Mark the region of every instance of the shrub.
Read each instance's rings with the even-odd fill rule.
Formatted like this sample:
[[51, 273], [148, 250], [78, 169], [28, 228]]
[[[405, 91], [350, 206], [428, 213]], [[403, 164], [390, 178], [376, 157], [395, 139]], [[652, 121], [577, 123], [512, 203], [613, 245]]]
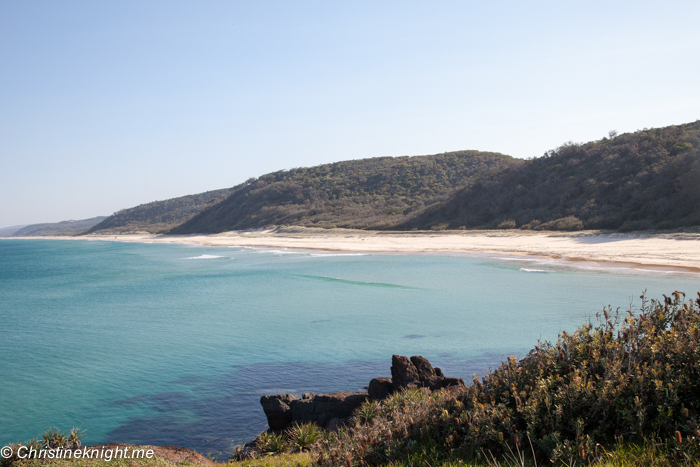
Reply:
[[287, 435], [289, 438], [291, 445], [300, 451], [307, 451], [316, 443], [321, 439], [322, 435], [320, 428], [314, 423], [299, 424], [297, 423], [287, 431]]
[[522, 225], [521, 228], [523, 230], [527, 230], [536, 229], [540, 224], [541, 226], [541, 221], [535, 219], [526, 224]]
[[687, 151], [693, 148], [692, 144], [688, 142], [681, 142], [674, 144], [671, 149], [671, 155], [675, 155], [682, 152]]
[[19, 457], [17, 452], [19, 447], [25, 446], [38, 452], [42, 449], [54, 450], [59, 448], [64, 449], [79, 449], [82, 445], [80, 439], [86, 431], [74, 427], [68, 433], [60, 431], [58, 428], [53, 427], [46, 430], [41, 436], [41, 440], [34, 438], [23, 443], [9, 444], [12, 449], [13, 455], [7, 458], [0, 459], [0, 467], [9, 467], [18, 462], [23, 461]]
[[356, 410], [355, 415], [356, 420], [361, 424], [366, 424], [370, 423], [378, 416], [380, 411], [380, 406], [378, 401], [367, 400]]
[[58, 428], [53, 428], [53, 427], [46, 430], [41, 436], [43, 445], [49, 448], [54, 448], [65, 447], [68, 441], [68, 434], [60, 431]]
[[515, 229], [516, 227], [516, 222], [513, 220], [504, 220], [498, 224], [497, 229]]
[[259, 452], [266, 455], [283, 453], [287, 451], [289, 446], [288, 440], [284, 434], [276, 434], [267, 432], [263, 432], [257, 437], [256, 444]]
[[577, 231], [583, 229], [583, 224], [581, 220], [574, 216], [570, 216], [562, 218], [547, 222], [535, 227], [536, 230], [544, 230], [567, 231]]
[[670, 463], [700, 459], [697, 438], [700, 434], [700, 299], [686, 302], [684, 293], [674, 292], [671, 297], [649, 303], [643, 294], [639, 315], [604, 309], [595, 326], [589, 322], [571, 334], [563, 332], [556, 343], [541, 342], [521, 362], [512, 357], [498, 368], [459, 393], [443, 391], [427, 395], [415, 389], [395, 394], [380, 405], [378, 415], [371, 424], [359, 424], [334, 436], [324, 450], [321, 465], [380, 465], [428, 456], [437, 461], [460, 459], [473, 460], [486, 454], [502, 458], [514, 452], [533, 452], [539, 461], [552, 461], [557, 464], [601, 460], [606, 451], [623, 442], [657, 446]]

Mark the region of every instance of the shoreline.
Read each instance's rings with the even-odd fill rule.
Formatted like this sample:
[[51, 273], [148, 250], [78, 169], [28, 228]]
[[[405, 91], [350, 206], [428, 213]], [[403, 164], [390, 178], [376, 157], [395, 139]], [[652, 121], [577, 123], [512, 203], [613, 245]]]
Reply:
[[235, 231], [216, 234], [174, 235], [161, 235], [142, 232], [137, 233], [67, 237], [10, 237], [6, 239], [33, 239], [111, 241], [146, 243], [168, 243], [223, 247], [284, 248], [301, 250], [377, 254], [412, 254], [476, 256], [494, 255], [506, 259], [544, 259], [580, 267], [585, 262], [599, 269], [617, 267], [664, 272], [685, 272], [700, 273], [700, 233], [610, 233], [594, 231], [570, 232], [541, 232], [513, 230], [485, 231], [369, 231], [345, 229], [327, 229], [296, 227], [288, 227], [258, 231]]

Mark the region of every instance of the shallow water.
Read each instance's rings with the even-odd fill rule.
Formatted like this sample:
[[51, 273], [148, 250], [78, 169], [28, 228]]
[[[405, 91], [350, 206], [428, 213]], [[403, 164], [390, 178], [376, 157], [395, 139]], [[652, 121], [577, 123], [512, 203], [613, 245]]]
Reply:
[[86, 241], [34, 240], [1, 240], [0, 253], [0, 444], [30, 439], [53, 425], [65, 430], [77, 425], [87, 430], [84, 441], [187, 446], [201, 452], [229, 450], [232, 444], [248, 441], [267, 426], [258, 400], [262, 394], [360, 390], [374, 376], [389, 376], [391, 354], [423, 355], [450, 376], [482, 375], [509, 355], [524, 356], [539, 340], [553, 340], [561, 330], [573, 330], [608, 305], [625, 309], [640, 305], [639, 295], [646, 289], [651, 298], [680, 289], [694, 295], [700, 288], [700, 274], [602, 268], [529, 258], [322, 253], [284, 250]]

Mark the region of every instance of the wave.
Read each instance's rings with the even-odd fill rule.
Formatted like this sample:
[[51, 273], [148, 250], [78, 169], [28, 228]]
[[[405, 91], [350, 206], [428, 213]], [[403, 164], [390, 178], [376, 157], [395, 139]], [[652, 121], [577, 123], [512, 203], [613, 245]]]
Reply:
[[365, 256], [370, 255], [367, 253], [320, 253], [316, 254], [310, 254], [311, 257], [329, 257], [348, 256]]
[[549, 273], [550, 271], [539, 269], [520, 268], [520, 271], [526, 272], [545, 273]]
[[290, 251], [286, 249], [274, 249], [255, 247], [243, 247], [246, 249], [256, 253], [266, 254], [281, 255], [288, 255], [303, 254], [300, 252], [294, 251]]
[[203, 255], [193, 257], [183, 258], [186, 259], [210, 259], [221, 258], [225, 258], [225, 256], [203, 254]]

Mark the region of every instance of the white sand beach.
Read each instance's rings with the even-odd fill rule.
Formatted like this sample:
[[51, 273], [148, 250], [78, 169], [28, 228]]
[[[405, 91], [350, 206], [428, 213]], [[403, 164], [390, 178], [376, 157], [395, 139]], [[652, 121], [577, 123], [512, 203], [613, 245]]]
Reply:
[[144, 242], [189, 243], [214, 246], [239, 246], [314, 249], [335, 251], [404, 253], [463, 254], [489, 254], [519, 256], [531, 255], [570, 261], [586, 261], [600, 263], [616, 263], [633, 267], [640, 266], [665, 269], [682, 269], [700, 272], [700, 233], [605, 233], [588, 231], [571, 233], [519, 231], [415, 231], [407, 232], [385, 231], [365, 231], [345, 229], [324, 229], [297, 227], [288, 227], [271, 230], [253, 231], [239, 231], [208, 235], [171, 236], [146, 234], [116, 235], [101, 235], [78, 237], [84, 239]]

